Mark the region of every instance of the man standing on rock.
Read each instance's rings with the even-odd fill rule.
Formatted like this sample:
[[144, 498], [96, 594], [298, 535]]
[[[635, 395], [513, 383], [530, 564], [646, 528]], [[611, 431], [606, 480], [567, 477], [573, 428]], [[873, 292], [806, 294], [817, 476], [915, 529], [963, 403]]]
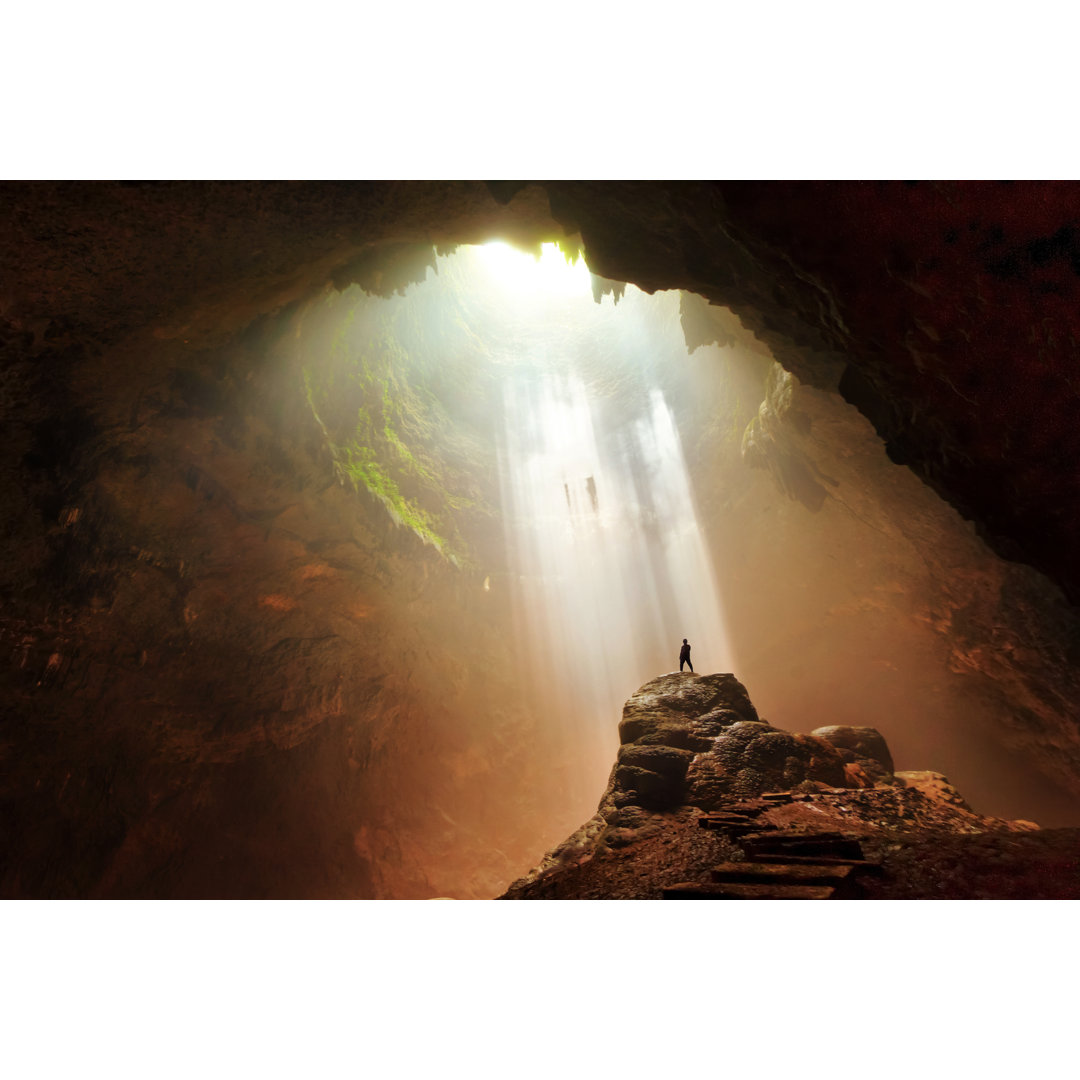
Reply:
[[690, 656], [691, 647], [688, 642], [684, 637], [679, 657], [680, 665], [680, 672], [682, 672], [684, 663], [688, 665], [691, 673], [694, 671]]

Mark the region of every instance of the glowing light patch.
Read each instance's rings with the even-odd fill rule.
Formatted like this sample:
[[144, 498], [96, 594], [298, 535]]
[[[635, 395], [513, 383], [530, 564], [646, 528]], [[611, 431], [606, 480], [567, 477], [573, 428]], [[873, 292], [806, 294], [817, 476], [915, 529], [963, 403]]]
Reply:
[[279, 611], [285, 612], [293, 610], [297, 605], [296, 601], [290, 597], [280, 594], [270, 594], [260, 598], [259, 601], [260, 606], [266, 607]]
[[583, 257], [571, 264], [555, 243], [543, 243], [539, 259], [502, 241], [493, 241], [474, 249], [493, 286], [517, 293], [544, 294], [551, 296], [564, 296], [591, 295], [591, 277]]

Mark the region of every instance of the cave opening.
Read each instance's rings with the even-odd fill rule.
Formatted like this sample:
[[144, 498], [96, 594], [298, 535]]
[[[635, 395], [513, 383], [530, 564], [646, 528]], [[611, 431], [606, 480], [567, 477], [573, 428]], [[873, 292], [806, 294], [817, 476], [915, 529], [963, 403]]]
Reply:
[[[422, 626], [409, 627], [454, 676], [431, 684], [450, 728], [472, 713], [468, 771], [486, 785], [503, 766], [536, 796], [521, 820], [549, 845], [590, 815], [618, 746], [615, 722], [629, 689], [676, 665], [678, 641], [690, 637], [700, 670], [735, 670], [773, 722], [803, 731], [829, 724], [875, 725], [887, 736], [900, 768], [930, 768], [946, 773], [988, 813], [1063, 822], [1074, 817], [1074, 798], [1014, 752], [1025, 723], [983, 670], [962, 667], [962, 639], [950, 638], [946, 612], [958, 607], [950, 574], [966, 575], [986, 590], [984, 619], [1005, 590], [1038, 590], [1020, 569], [1004, 571], [956, 513], [888, 456], [871, 427], [832, 390], [801, 386], [730, 312], [709, 308], [688, 292], [651, 293], [590, 275], [583, 262], [549, 245], [535, 257], [500, 244], [440, 254], [426, 280], [387, 300], [347, 288], [299, 314], [296, 335], [307, 401], [341, 482], [379, 503], [397, 524], [454, 569], [456, 600], [423, 605]], [[450, 822], [484, 832], [474, 794], [455, 789], [437, 806]], [[524, 732], [530, 761], [508, 764]], [[501, 739], [501, 765], [490, 756]]]
[[[673, 410], [693, 399], [695, 378], [714, 357], [689, 357], [681, 325], [679, 292], [648, 295], [635, 287], [594, 277], [573, 245], [544, 244], [531, 254], [498, 241], [438, 256], [428, 279], [389, 299], [369, 297], [355, 287], [327, 297], [318, 311], [299, 315], [295, 338], [306, 399], [341, 483], [382, 505], [397, 526], [440, 554], [482, 597], [513, 649], [499, 660], [513, 677], [484, 675], [494, 660], [479, 647], [459, 669], [491, 692], [497, 684], [543, 720], [538, 746], [559, 776], [564, 808], [588, 817], [619, 745], [615, 723], [628, 689], [675, 665], [680, 640], [691, 637], [697, 662], [717, 671], [735, 668], [708, 545]], [[468, 639], [469, 630], [458, 626], [451, 640]]]

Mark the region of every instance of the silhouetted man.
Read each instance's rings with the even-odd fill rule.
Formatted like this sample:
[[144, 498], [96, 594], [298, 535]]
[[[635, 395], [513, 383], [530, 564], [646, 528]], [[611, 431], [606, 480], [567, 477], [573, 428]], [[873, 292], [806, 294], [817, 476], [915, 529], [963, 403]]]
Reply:
[[684, 662], [688, 666], [692, 674], [694, 670], [690, 657], [691, 646], [688, 644], [687, 639], [683, 639], [679, 657], [680, 665], [680, 673], [683, 669]]

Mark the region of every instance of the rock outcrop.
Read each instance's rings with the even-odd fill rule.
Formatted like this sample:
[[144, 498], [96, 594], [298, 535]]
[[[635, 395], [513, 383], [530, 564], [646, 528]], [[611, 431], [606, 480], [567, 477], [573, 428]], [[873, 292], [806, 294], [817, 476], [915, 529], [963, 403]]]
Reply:
[[[806, 783], [846, 787], [845, 759], [835, 745], [838, 732], [856, 729], [828, 729], [833, 738], [789, 733], [772, 727], [758, 716], [742, 684], [731, 674], [704, 675], [672, 673], [647, 682], [626, 704], [619, 727], [621, 743], [608, 797], [613, 808], [638, 807], [654, 811], [686, 805], [709, 811], [736, 797], [751, 797], [764, 791], [786, 789]], [[877, 764], [852, 752], [860, 737], [855, 733], [846, 738], [851, 763], [865, 762], [872, 771]], [[885, 740], [873, 732], [882, 746]]]
[[819, 785], [830, 787], [868, 787], [874, 781], [892, 783], [892, 761], [883, 737], [872, 728], [839, 726], [822, 727], [810, 734], [791, 734], [760, 719], [743, 685], [731, 674], [706, 675], [671, 673], [645, 683], [627, 702], [619, 726], [621, 745], [606, 801], [617, 811], [631, 806], [656, 811], [682, 806], [712, 811], [737, 798], [751, 798], [764, 792], [794, 789], [812, 790]]
[[[1061, 852], [1076, 844], [1077, 830], [1054, 830], [1044, 835], [1035, 823], [986, 817], [973, 810], [943, 775], [930, 771], [894, 773], [891, 754], [883, 737], [872, 727], [830, 725], [805, 735], [780, 730], [759, 717], [743, 685], [732, 674], [667, 674], [647, 682], [626, 702], [619, 728], [622, 745], [596, 814], [505, 894], [503, 899], [725, 898], [825, 898], [829, 891], [784, 893], [785, 886], [770, 891], [758, 879], [803, 878], [817, 874], [790, 854], [793, 866], [747, 864], [746, 885], [729, 880], [756, 850], [860, 853], [848, 862], [874, 869], [874, 880], [836, 897], [852, 897], [1006, 895], [1080, 896], [1080, 859], [1060, 871]], [[982, 884], [965, 892], [963, 839], [975, 838], [972, 878]], [[1035, 884], [1038, 866], [1050, 860], [1060, 870], [1050, 884]], [[1000, 884], [1001, 862], [1011, 862], [1009, 886]], [[920, 852], [919, 873], [912, 873], [912, 849]], [[938, 862], [948, 867], [947, 886], [943, 885]], [[826, 854], [823, 874], [836, 860]], [[985, 869], [987, 859], [996, 860], [992, 874]], [[936, 841], [947, 854], [936, 860]], [[905, 868], [890, 876], [892, 864]]]

